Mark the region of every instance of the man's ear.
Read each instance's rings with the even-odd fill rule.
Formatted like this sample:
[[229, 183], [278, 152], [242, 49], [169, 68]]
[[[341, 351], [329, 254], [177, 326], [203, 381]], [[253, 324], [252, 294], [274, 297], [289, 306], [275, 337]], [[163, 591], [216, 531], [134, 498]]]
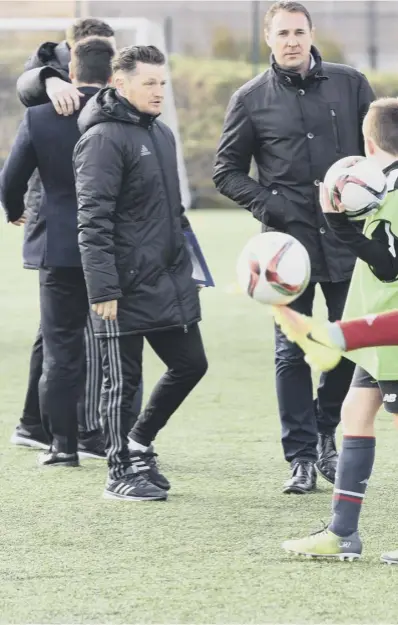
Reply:
[[115, 87], [119, 92], [122, 96], [125, 96], [124, 88], [125, 86], [125, 82], [124, 78], [121, 73], [116, 72], [113, 76], [113, 82]]
[[68, 65], [69, 77], [72, 82], [75, 78], [74, 72], [73, 69], [73, 64], [71, 60]]

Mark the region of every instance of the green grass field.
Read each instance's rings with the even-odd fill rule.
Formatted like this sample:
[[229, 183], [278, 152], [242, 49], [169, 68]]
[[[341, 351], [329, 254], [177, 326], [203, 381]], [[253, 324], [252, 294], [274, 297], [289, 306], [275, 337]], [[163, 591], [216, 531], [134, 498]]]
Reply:
[[[281, 453], [273, 368], [273, 337], [271, 320], [264, 308], [239, 295], [226, 292], [234, 279], [236, 255], [247, 238], [259, 228], [246, 212], [205, 212], [192, 213], [192, 222], [199, 235], [217, 281], [217, 289], [203, 292], [203, 331], [210, 363], [209, 374], [158, 438], [157, 445], [163, 470], [174, 485], [167, 503], [129, 503], [101, 499], [107, 469], [101, 461], [84, 460], [80, 469], [39, 469], [36, 465], [36, 452], [13, 447], [8, 440], [19, 417], [24, 396], [30, 347], [38, 324], [37, 273], [22, 270], [20, 258], [21, 229], [0, 225], [0, 493], [0, 576], [0, 623], [398, 623], [397, 591], [398, 570], [378, 563], [380, 552], [398, 546], [396, 488], [398, 435], [389, 417], [382, 413], [378, 427], [378, 457], [363, 513], [364, 558], [356, 564], [290, 559], [280, 549], [281, 540], [317, 529], [329, 516], [332, 487], [320, 478], [317, 493], [303, 497], [282, 495], [280, 489], [289, 472]], [[145, 382], [147, 392], [163, 368], [150, 352], [145, 353]]]

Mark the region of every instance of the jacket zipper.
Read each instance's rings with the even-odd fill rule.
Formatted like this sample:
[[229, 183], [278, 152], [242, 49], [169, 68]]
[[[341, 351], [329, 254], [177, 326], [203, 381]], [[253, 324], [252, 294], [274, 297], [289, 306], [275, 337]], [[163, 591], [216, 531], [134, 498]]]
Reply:
[[334, 137], [335, 138], [336, 150], [337, 152], [341, 152], [341, 148], [340, 144], [339, 133], [338, 129], [336, 111], [333, 109], [331, 109], [332, 122]]
[[[160, 152], [158, 148], [158, 143], [153, 129], [150, 125], [149, 130], [152, 136], [152, 141], [154, 145], [157, 157], [159, 163], [164, 187], [167, 199], [167, 203], [169, 215], [170, 231], [170, 239], [173, 250], [175, 247], [175, 239], [173, 233], [173, 215], [169, 195], [168, 189], [164, 173], [163, 164], [160, 156]], [[175, 278], [172, 271], [169, 271], [170, 277], [174, 285], [176, 291], [178, 303], [180, 308], [181, 316], [183, 324], [183, 329], [185, 334], [188, 333], [188, 326], [186, 320], [185, 314], [183, 309], [180, 291], [179, 287]]]

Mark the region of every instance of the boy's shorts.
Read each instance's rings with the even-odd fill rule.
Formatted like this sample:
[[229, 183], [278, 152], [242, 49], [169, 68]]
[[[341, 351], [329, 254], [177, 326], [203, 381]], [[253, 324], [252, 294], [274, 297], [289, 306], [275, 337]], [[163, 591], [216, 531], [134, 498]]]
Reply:
[[378, 386], [381, 394], [385, 410], [390, 413], [398, 414], [398, 381], [376, 381], [369, 373], [359, 366], [356, 365], [351, 385], [352, 387], [361, 388], [375, 388]]

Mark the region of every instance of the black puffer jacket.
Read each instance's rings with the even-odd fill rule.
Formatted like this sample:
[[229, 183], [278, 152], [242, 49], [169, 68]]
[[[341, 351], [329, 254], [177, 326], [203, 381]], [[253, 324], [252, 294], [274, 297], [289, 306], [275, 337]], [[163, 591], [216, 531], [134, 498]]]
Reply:
[[[363, 153], [362, 121], [374, 96], [368, 81], [361, 73], [347, 66], [322, 62], [317, 49], [311, 48], [315, 64], [304, 79], [297, 73], [283, 71], [274, 63], [270, 69], [246, 84], [233, 95], [227, 110], [223, 132], [217, 154], [213, 179], [219, 191], [248, 210], [266, 226], [292, 234], [304, 244], [310, 254], [312, 265], [312, 280], [337, 282], [351, 278], [355, 258], [336, 238], [327, 225], [319, 204], [319, 181], [323, 180], [327, 170], [334, 162], [345, 156]], [[258, 182], [249, 177], [250, 164], [253, 156], [258, 166]]]
[[112, 89], [106, 88], [92, 98], [79, 117], [79, 128], [83, 135], [75, 148], [74, 159], [78, 205], [79, 243], [90, 303], [118, 300], [118, 319], [112, 326], [93, 314], [96, 336], [109, 336], [109, 332], [121, 334], [144, 334], [151, 331], [188, 326], [200, 320], [200, 309], [198, 293], [192, 277], [192, 267], [183, 232], [190, 224], [183, 214], [181, 203], [174, 137], [170, 129], [163, 123], [148, 115], [140, 114]]

